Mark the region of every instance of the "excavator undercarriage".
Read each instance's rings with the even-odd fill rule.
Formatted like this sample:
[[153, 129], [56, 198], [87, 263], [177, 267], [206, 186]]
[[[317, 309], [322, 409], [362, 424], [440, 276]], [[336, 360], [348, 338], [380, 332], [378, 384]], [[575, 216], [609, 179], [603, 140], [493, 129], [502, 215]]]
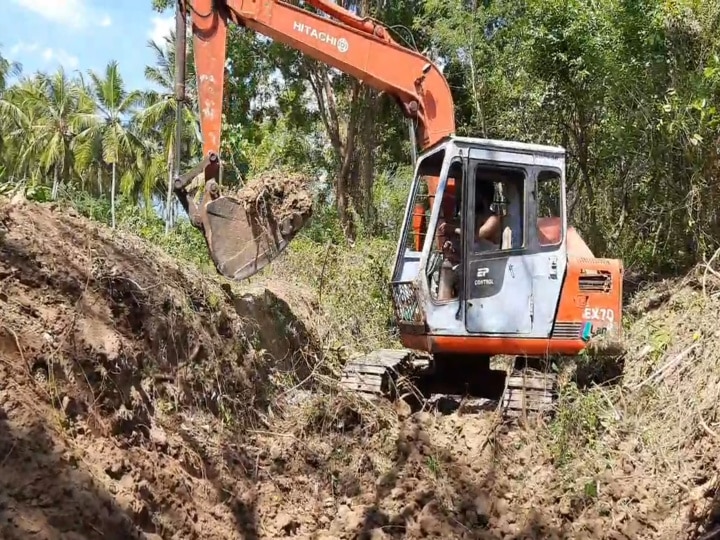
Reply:
[[381, 349], [351, 359], [344, 366], [340, 383], [341, 388], [372, 400], [404, 400], [413, 407], [422, 407], [425, 402], [437, 396], [455, 396], [472, 403], [470, 408], [483, 409], [498, 409], [504, 417], [537, 417], [552, 413], [557, 391], [557, 375], [551, 372], [548, 359], [516, 357], [510, 370], [491, 369], [490, 357], [449, 357], [437, 358], [408, 349]]

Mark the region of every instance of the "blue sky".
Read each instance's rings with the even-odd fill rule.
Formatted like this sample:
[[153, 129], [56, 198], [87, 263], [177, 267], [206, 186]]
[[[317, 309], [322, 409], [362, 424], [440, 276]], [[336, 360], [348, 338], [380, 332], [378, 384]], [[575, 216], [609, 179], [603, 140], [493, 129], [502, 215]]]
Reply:
[[160, 40], [174, 28], [174, 12], [157, 13], [151, 9], [151, 0], [1, 0], [3, 15], [0, 19], [0, 51], [4, 57], [22, 63], [24, 73], [31, 73], [38, 70], [51, 71], [62, 65], [69, 71], [78, 70], [85, 72], [92, 69], [101, 72], [110, 59], [117, 60], [127, 87], [140, 89], [148, 86], [143, 75], [144, 67], [154, 62], [154, 55], [147, 45], [148, 40]]

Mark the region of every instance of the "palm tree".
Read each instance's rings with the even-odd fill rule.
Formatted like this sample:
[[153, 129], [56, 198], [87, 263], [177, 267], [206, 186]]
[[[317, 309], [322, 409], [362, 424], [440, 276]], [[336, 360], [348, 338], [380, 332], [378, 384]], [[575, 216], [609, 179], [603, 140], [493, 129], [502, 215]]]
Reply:
[[[167, 159], [153, 162], [153, 166], [145, 170], [152, 174], [162, 174], [167, 176], [166, 205], [166, 234], [173, 225], [173, 208], [175, 207], [173, 193], [174, 150], [176, 141], [177, 109], [178, 104], [174, 94], [175, 76], [175, 35], [174, 31], [166, 39], [163, 47], [151, 40], [148, 44], [155, 54], [156, 65], [145, 67], [145, 77], [161, 89], [144, 92], [143, 99], [146, 108], [138, 115], [138, 120], [143, 131], [154, 140], [161, 142]], [[185, 129], [186, 136], [182, 144], [191, 146], [195, 143], [200, 143], [197, 108], [197, 97], [192, 47], [188, 46], [188, 74], [186, 86], [186, 96], [190, 106], [183, 106], [182, 126], [193, 126], [193, 136], [188, 136]]]
[[0, 54], [0, 155], [3, 159], [3, 169], [6, 173], [9, 169], [7, 165], [8, 158], [5, 140], [12, 140], [12, 137], [8, 137], [22, 125], [23, 119], [22, 111], [17, 106], [12, 98], [12, 94], [8, 95], [7, 83], [10, 76], [21, 74], [22, 66], [16, 62], [12, 62], [8, 60]]
[[[84, 125], [85, 129], [81, 134], [82, 142], [77, 151], [85, 156], [92, 154], [91, 147], [99, 143], [102, 150], [102, 161], [111, 166], [111, 211], [112, 227], [116, 228], [117, 167], [124, 160], [132, 160], [134, 154], [141, 151], [143, 147], [142, 141], [125, 120], [136, 112], [142, 97], [139, 91], [127, 91], [124, 86], [124, 82], [118, 68], [117, 60], [108, 63], [103, 77], [93, 71], [89, 72], [91, 92], [95, 101], [95, 111], [93, 115], [86, 115]], [[135, 171], [129, 166], [125, 168], [123, 183], [129, 182]]]
[[56, 200], [60, 184], [64, 181], [69, 181], [73, 170], [74, 156], [71, 148], [81, 117], [90, 111], [90, 104], [83, 96], [82, 88], [77, 80], [68, 77], [62, 66], [58, 71], [51, 75], [41, 73], [18, 87], [15, 96], [16, 107], [22, 114], [22, 122], [27, 128], [27, 138], [23, 141], [18, 165], [29, 170], [33, 169], [30, 164], [36, 161], [40, 167], [36, 172], [45, 173], [52, 171], [53, 179], [52, 198]]
[[7, 84], [9, 76], [19, 76], [22, 71], [22, 66], [20, 63], [8, 60], [0, 53], [0, 96], [4, 93], [7, 88]]

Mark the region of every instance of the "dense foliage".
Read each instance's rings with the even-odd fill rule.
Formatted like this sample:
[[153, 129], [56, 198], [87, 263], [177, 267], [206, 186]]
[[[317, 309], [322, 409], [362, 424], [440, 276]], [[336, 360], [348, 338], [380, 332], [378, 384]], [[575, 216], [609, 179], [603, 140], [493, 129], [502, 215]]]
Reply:
[[[370, 2], [345, 2], [345, 6], [383, 21], [408, 47], [427, 51], [443, 68], [455, 95], [458, 133], [563, 145], [568, 149], [570, 218], [597, 254], [623, 257], [627, 266], [639, 271], [675, 269], [703, 259], [720, 245], [718, 166], [720, 83], [720, 0], [607, 0], [602, 2], [478, 0]], [[396, 236], [410, 177], [407, 130], [394, 101], [284, 46], [233, 27], [229, 47], [223, 154], [229, 165], [227, 178], [236, 183], [253, 172], [279, 163], [309, 172], [318, 178], [316, 219], [305, 235], [307, 241], [341, 243], [371, 237], [390, 239]], [[64, 71], [26, 76], [10, 84], [19, 67], [0, 58], [0, 183], [4, 191], [21, 187], [36, 196], [56, 198], [69, 191], [107, 202], [112, 223], [117, 222], [116, 203], [139, 207], [148, 222], [157, 223], [159, 210], [167, 230], [177, 234], [176, 205], [167, 205], [174, 133], [172, 38], [165, 49], [154, 45], [158, 61], [145, 72], [160, 90], [141, 92], [125, 87], [118, 64], [111, 61], [104, 73], [74, 78]], [[189, 164], [200, 157], [195, 107], [188, 109], [185, 120]], [[153, 0], [157, 10], [168, 6], [170, 0]]]

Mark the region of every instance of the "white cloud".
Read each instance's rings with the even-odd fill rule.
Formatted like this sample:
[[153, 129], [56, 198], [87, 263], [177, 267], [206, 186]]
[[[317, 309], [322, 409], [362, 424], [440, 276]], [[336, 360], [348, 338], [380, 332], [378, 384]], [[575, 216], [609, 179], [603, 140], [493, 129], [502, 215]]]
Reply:
[[174, 16], [169, 16], [165, 17], [159, 16], [154, 16], [151, 21], [152, 22], [152, 26], [148, 34], [148, 37], [159, 46], [163, 48], [166, 46], [165, 38], [170, 36], [171, 32], [174, 30], [175, 20]]
[[11, 0], [16, 4], [48, 20], [67, 26], [78, 28], [90, 25], [109, 26], [112, 22], [111, 18], [106, 14], [102, 15], [96, 12], [88, 5], [87, 0]]
[[78, 58], [68, 53], [62, 49], [45, 48], [42, 53], [42, 57], [47, 63], [56, 62], [64, 67], [73, 69], [77, 67], [79, 63]]
[[31, 55], [40, 57], [44, 60], [46, 64], [56, 63], [61, 65], [66, 68], [73, 69], [77, 68], [79, 64], [79, 59], [75, 56], [62, 49], [47, 47], [44, 48], [36, 42], [31, 43], [19, 42], [9, 49], [9, 57], [15, 59], [22, 60], [18, 57]]
[[40, 48], [39, 44], [35, 43], [31, 43], [19, 42], [9, 49], [9, 56], [16, 59], [19, 55], [26, 54], [30, 54], [35, 52], [39, 50]]

